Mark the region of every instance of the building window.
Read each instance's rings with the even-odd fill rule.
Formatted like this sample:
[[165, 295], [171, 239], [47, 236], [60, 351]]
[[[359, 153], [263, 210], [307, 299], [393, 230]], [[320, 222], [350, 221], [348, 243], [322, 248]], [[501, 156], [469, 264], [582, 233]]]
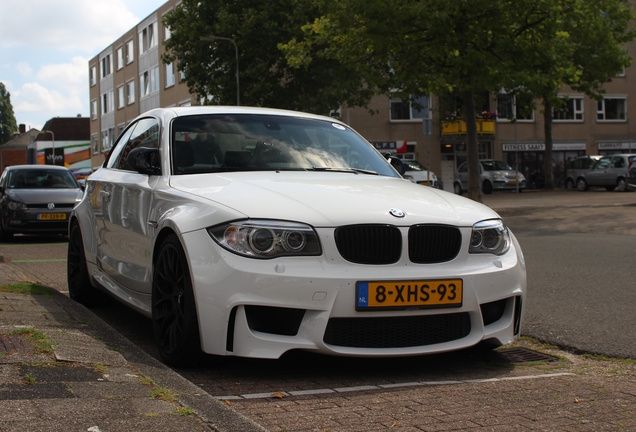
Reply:
[[123, 68], [124, 66], [124, 56], [123, 47], [119, 47], [116, 51], [117, 57], [117, 70], [119, 70]]
[[429, 113], [429, 99], [427, 95], [405, 100], [401, 99], [391, 99], [390, 104], [391, 105], [390, 109], [391, 121], [404, 121], [426, 119], [430, 118]]
[[140, 55], [144, 54], [145, 52], [154, 47], [157, 46], [157, 22], [155, 22], [150, 24], [139, 32], [139, 39]]
[[118, 109], [121, 109], [125, 107], [125, 103], [126, 101], [125, 97], [124, 86], [120, 86], [117, 90], [118, 94], [117, 98], [118, 100]]
[[140, 98], [144, 97], [150, 93], [150, 85], [149, 72], [147, 71], [141, 74], [140, 75]]
[[553, 110], [553, 119], [556, 121], [584, 121], [583, 112], [583, 98], [578, 96], [577, 97], [561, 98], [564, 104], [562, 107]]
[[497, 96], [497, 119], [500, 121], [508, 121], [514, 119], [518, 121], [534, 121], [533, 100], [529, 97], [504, 93], [499, 93]]
[[169, 87], [174, 86], [175, 82], [174, 67], [174, 63], [172, 62], [170, 63], [165, 65], [166, 86], [166, 88]]
[[93, 134], [92, 137], [91, 142], [92, 150], [92, 154], [95, 155], [99, 154], [99, 142], [97, 134]]
[[126, 63], [129, 64], [133, 62], [134, 58], [134, 44], [133, 40], [129, 40], [126, 44]]
[[114, 140], [114, 128], [110, 128], [106, 130], [102, 130], [101, 135], [102, 147], [101, 149], [103, 153], [109, 151], [112, 147]]
[[133, 79], [126, 84], [127, 88], [127, 101], [128, 105], [133, 104], [135, 101], [135, 83]]
[[606, 98], [597, 102], [597, 120], [602, 121], [622, 121], [626, 119], [626, 98]]
[[92, 120], [96, 120], [97, 118], [97, 110], [98, 112], [97, 104], [97, 100], [92, 100], [91, 103], [91, 118]]
[[109, 91], [109, 92], [102, 94], [102, 109], [101, 114], [104, 115], [114, 110], [114, 91]]
[[160, 89], [160, 76], [159, 67], [156, 67], [150, 70], [150, 93], [154, 93], [159, 91]]
[[90, 69], [90, 85], [93, 86], [97, 84], [96, 66], [91, 66]]
[[171, 35], [171, 32], [169, 28], [170, 27], [164, 26], [164, 40], [166, 40], [170, 39]]
[[186, 80], [186, 76], [184, 71], [179, 70], [178, 74], [179, 80], [179, 82], [185, 82]]
[[109, 54], [102, 58], [101, 63], [101, 78], [105, 78], [106, 76], [110, 75], [112, 71], [111, 68], [111, 58], [110, 54]]

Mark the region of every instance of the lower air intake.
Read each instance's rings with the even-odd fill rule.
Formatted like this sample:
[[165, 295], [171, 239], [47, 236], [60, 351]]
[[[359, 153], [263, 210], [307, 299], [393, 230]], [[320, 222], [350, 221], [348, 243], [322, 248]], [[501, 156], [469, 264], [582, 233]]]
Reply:
[[471, 330], [469, 313], [459, 313], [419, 316], [397, 317], [338, 318], [330, 318], [324, 337], [324, 342], [330, 345], [357, 348], [400, 348], [432, 345], [457, 340], [467, 336]]

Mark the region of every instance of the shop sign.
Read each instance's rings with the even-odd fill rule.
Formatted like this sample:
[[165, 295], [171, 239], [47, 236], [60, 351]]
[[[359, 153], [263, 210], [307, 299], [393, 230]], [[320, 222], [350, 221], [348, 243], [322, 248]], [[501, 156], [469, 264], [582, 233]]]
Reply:
[[[502, 144], [502, 148], [504, 152], [511, 152], [522, 151], [520, 152], [536, 151], [538, 152], [545, 151], [545, 143], [535, 143], [531, 144], [525, 143], [518, 143], [516, 144]], [[553, 151], [584, 150], [586, 149], [586, 143], [553, 143], [552, 147]]]
[[407, 150], [407, 141], [391, 141], [389, 142], [371, 142], [372, 145], [378, 150], [382, 152], [390, 152], [405, 153]]
[[606, 150], [627, 149], [636, 148], [636, 143], [620, 142], [599, 142], [598, 145], [598, 149], [601, 150]]

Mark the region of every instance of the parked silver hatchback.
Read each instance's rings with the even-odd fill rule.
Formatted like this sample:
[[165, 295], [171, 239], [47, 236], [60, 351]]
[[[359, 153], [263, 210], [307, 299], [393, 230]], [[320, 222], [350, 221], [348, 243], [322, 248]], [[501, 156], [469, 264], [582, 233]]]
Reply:
[[570, 190], [574, 188], [577, 183], [577, 179], [581, 176], [584, 171], [591, 169], [594, 165], [602, 156], [598, 155], [594, 155], [590, 156], [581, 156], [574, 159], [569, 162], [566, 167], [566, 183], [565, 181], [566, 188]]
[[579, 191], [585, 191], [590, 187], [603, 187], [610, 191], [615, 189], [622, 192], [628, 190], [627, 183], [629, 165], [636, 159], [636, 154], [615, 154], [602, 157], [589, 169], [579, 173], [576, 180], [576, 186]]

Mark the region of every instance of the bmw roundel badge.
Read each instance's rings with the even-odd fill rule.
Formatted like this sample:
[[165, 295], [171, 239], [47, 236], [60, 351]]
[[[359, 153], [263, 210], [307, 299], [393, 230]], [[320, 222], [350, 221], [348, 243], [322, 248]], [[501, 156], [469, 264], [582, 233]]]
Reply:
[[406, 213], [401, 210], [393, 208], [389, 210], [389, 213], [393, 216], [398, 218], [402, 218], [405, 217]]

